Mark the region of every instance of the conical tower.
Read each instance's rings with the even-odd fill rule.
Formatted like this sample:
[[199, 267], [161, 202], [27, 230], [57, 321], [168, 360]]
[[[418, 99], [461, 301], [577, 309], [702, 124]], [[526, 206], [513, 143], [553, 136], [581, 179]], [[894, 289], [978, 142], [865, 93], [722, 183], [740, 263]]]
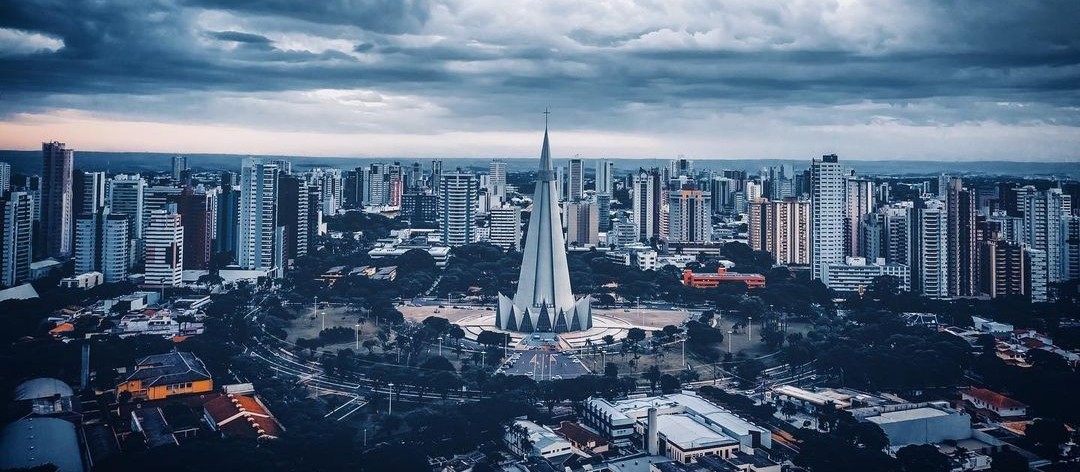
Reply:
[[533, 202], [533, 207], [527, 232], [517, 291], [512, 300], [500, 293], [497, 319], [498, 327], [513, 330], [572, 330], [566, 323], [557, 323], [557, 315], [567, 320], [575, 319], [579, 320], [578, 330], [591, 328], [590, 296], [575, 300], [571, 289], [560, 212], [555, 184], [555, 175], [551, 159], [548, 131], [546, 123]]

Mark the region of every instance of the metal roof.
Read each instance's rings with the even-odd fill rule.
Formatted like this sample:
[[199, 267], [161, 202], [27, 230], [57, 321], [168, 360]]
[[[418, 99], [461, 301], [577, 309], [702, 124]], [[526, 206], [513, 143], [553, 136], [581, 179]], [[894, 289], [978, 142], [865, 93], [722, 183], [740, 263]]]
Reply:
[[17, 401], [50, 398], [55, 396], [66, 397], [73, 395], [73, 390], [63, 381], [53, 378], [36, 378], [24, 382], [18, 385], [15, 389], [14, 399]]
[[52, 464], [61, 472], [83, 472], [83, 465], [74, 424], [61, 419], [44, 417], [29, 417], [5, 426], [0, 434], [0, 469], [32, 468]]

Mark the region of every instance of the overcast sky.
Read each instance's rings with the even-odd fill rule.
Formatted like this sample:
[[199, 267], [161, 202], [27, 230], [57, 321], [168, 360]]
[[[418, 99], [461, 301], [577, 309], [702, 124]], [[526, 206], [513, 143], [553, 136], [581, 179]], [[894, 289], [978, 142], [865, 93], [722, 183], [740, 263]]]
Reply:
[[61, 140], [80, 150], [345, 156], [476, 156], [522, 157], [538, 155], [544, 107], [551, 107], [552, 147], [555, 155], [592, 157], [803, 158], [834, 152], [848, 159], [1080, 160], [1080, 0], [853, 1], [747, 0], [703, 1], [317, 0], [1, 0], [0, 5], [0, 149], [36, 149], [42, 140]]

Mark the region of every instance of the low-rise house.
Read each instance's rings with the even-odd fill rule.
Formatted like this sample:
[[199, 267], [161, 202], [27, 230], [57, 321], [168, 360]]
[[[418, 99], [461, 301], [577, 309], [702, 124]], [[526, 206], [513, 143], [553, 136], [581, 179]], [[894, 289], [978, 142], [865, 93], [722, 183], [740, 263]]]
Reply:
[[134, 370], [117, 388], [117, 395], [127, 392], [136, 398], [155, 400], [183, 394], [209, 392], [214, 388], [211, 376], [202, 361], [193, 354], [188, 352], [173, 351], [168, 353], [148, 356], [138, 360]]
[[978, 415], [997, 420], [1014, 420], [1027, 416], [1027, 405], [999, 393], [984, 388], [971, 388], [961, 392], [961, 398], [966, 404], [975, 409]]
[[536, 456], [549, 459], [574, 453], [572, 444], [557, 434], [549, 428], [527, 420], [520, 419], [514, 421], [505, 431], [504, 440], [509, 450], [519, 456]]
[[254, 395], [226, 394], [206, 402], [203, 406], [205, 420], [212, 430], [219, 432], [224, 437], [235, 437], [255, 439], [266, 439], [279, 438], [284, 429], [265, 405]]
[[609, 442], [597, 433], [575, 422], [563, 421], [558, 428], [554, 429], [554, 432], [569, 441], [574, 448], [585, 453], [596, 454], [607, 452], [609, 449]]

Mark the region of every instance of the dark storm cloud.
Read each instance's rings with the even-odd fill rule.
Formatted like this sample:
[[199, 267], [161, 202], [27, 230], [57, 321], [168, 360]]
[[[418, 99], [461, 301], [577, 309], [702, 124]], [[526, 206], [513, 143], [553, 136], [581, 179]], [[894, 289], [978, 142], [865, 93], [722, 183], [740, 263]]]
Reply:
[[[728, 33], [720, 26], [725, 16], [709, 10], [700, 15], [716, 15], [718, 41], [709, 38], [711, 24], [674, 32], [675, 25], [600, 27], [592, 22], [537, 11], [535, 21], [504, 25], [455, 19], [465, 9], [449, 4], [436, 16], [437, 5], [429, 1], [385, 0], [290, 1], [286, 0], [139, 0], [92, 2], [49, 0], [0, 0], [0, 27], [43, 34], [64, 41], [59, 51], [0, 57], [1, 115], [61, 105], [67, 97], [88, 94], [150, 96], [188, 92], [281, 92], [302, 90], [370, 88], [392, 93], [418, 95], [483, 123], [522, 113], [521, 109], [548, 104], [580, 108], [566, 120], [595, 128], [616, 128], [633, 119], [624, 109], [640, 104], [699, 114], [703, 103], [724, 111], [753, 106], [827, 106], [868, 100], [890, 102], [928, 100], [949, 103], [948, 110], [963, 110], [963, 102], [1033, 102], [1054, 110], [1080, 105], [1080, 38], [1075, 23], [1080, 14], [1080, 1], [1034, 2], [929, 1], [918, 4], [929, 23], [913, 27], [919, 34], [868, 33], [873, 42], [857, 35], [836, 39], [828, 25], [787, 24], [782, 10], [762, 10], [754, 17], [765, 31], [757, 43], [739, 42], [751, 33]], [[912, 122], [929, 123], [942, 118], [956, 122], [973, 117], [1015, 120], [1018, 112], [970, 107], [970, 114], [937, 111], [938, 116], [910, 117]], [[205, 12], [229, 12], [241, 27], [205, 28]], [[346, 40], [344, 50], [303, 45], [321, 34], [320, 41]], [[1077, 113], [1066, 111], [1047, 119], [1076, 125]], [[288, 41], [278, 39], [291, 31], [305, 35]], [[515, 6], [496, 1], [490, 8]]]

